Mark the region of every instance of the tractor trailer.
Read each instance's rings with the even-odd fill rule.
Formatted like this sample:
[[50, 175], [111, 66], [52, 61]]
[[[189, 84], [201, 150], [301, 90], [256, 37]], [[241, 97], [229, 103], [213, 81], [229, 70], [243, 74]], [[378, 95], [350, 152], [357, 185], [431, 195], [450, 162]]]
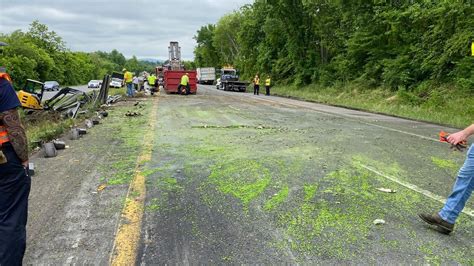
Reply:
[[200, 84], [206, 84], [213, 85], [216, 79], [216, 72], [215, 68], [211, 67], [207, 67], [203, 68], [198, 68], [196, 69], [197, 73], [197, 82]]

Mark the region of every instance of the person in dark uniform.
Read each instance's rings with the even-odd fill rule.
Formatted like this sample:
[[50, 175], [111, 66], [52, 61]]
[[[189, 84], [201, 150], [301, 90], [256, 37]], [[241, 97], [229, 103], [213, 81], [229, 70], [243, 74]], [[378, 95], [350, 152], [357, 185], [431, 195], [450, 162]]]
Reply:
[[28, 171], [28, 148], [26, 135], [17, 108], [21, 105], [14, 90], [9, 76], [0, 69], [0, 265], [21, 265], [26, 247], [26, 231], [28, 199], [31, 184], [31, 180]]

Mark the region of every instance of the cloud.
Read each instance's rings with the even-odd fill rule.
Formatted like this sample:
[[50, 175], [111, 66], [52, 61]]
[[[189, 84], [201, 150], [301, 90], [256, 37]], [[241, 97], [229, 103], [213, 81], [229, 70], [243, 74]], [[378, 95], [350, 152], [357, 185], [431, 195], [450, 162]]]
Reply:
[[81, 1], [63, 0], [0, 0], [0, 33], [8, 33], [20, 29], [26, 31], [33, 20], [37, 19], [59, 34], [65, 41], [68, 47], [74, 51], [110, 51], [115, 48], [128, 57], [134, 56], [167, 59], [167, 49], [170, 41], [179, 41], [182, 48], [182, 54], [185, 59], [192, 59], [195, 43], [193, 37], [201, 26], [211, 23], [216, 23], [218, 19], [227, 13], [237, 9], [242, 6], [253, 2], [253, 0], [154, 0], [85, 0]]

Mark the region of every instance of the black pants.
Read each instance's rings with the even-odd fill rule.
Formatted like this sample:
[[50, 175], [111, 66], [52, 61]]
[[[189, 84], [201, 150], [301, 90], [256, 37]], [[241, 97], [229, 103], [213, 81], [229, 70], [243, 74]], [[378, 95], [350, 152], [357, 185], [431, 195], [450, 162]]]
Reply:
[[178, 92], [179, 94], [183, 94], [182, 91], [182, 87], [185, 87], [186, 92], [185, 95], [189, 95], [190, 93], [190, 87], [189, 83], [188, 85], [181, 85], [181, 83], [178, 87]]
[[254, 85], [254, 95], [259, 95], [259, 85]]
[[266, 95], [269, 96], [270, 96], [270, 86], [265, 86], [266, 90]]
[[26, 246], [26, 230], [27, 218], [28, 198], [31, 184], [31, 180], [28, 174], [28, 170], [24, 168], [10, 143], [7, 143], [2, 146], [1, 150], [7, 158], [8, 162], [0, 165], [0, 265], [21, 265]]

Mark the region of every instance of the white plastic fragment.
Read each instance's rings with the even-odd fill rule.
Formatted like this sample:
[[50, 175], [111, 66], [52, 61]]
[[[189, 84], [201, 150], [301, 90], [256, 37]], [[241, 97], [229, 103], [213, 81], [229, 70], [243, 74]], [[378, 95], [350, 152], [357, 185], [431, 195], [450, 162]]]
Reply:
[[373, 221], [373, 224], [376, 225], [382, 225], [386, 223], [385, 220], [381, 219], [377, 219]]
[[387, 193], [396, 193], [396, 190], [385, 188], [376, 188], [376, 190]]

